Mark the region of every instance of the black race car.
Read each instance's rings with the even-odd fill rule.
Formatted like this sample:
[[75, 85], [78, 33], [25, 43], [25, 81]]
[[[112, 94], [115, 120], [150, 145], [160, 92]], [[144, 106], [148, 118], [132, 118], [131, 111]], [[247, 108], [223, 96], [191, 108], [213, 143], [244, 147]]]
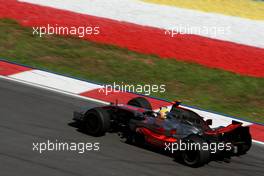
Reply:
[[171, 110], [166, 114], [166, 118], [164, 119], [159, 118], [159, 112], [153, 111], [150, 103], [143, 97], [138, 97], [131, 100], [125, 105], [124, 104], [112, 103], [106, 106], [98, 107], [78, 112], [74, 112], [74, 120], [78, 123], [80, 128], [89, 134], [95, 136], [102, 136], [107, 132], [116, 132], [128, 142], [143, 146], [148, 145], [172, 153], [175, 157], [180, 158], [187, 165], [194, 167], [201, 166], [209, 162], [212, 158], [217, 157], [229, 158], [235, 155], [243, 155], [250, 149], [252, 142], [251, 136], [249, 131], [249, 127], [243, 127], [241, 122], [234, 121], [229, 125], [225, 127], [219, 127], [214, 129], [210, 128], [212, 121], [211, 119], [205, 120], [196, 113], [190, 110], [183, 108], [178, 101], [172, 103]]

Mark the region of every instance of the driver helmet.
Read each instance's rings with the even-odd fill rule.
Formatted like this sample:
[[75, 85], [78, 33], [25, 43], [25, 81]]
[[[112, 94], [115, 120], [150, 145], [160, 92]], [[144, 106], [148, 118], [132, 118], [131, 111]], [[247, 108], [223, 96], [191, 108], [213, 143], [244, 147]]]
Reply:
[[169, 111], [167, 107], [162, 107], [161, 109], [160, 107], [159, 116], [161, 119], [166, 119], [167, 117], [167, 115]]

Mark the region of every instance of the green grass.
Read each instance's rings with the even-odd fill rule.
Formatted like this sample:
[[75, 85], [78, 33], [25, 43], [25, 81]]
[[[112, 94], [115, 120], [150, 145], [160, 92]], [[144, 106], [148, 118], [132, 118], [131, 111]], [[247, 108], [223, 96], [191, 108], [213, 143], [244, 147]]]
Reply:
[[73, 38], [66, 38], [58, 36], [46, 36], [41, 38], [32, 35], [33, 29], [22, 27], [15, 22], [7, 19], [2, 19], [0, 22], [0, 57], [23, 64], [53, 71], [103, 83], [124, 82], [128, 84], [166, 84], [166, 93], [161, 93], [151, 94], [154, 96], [171, 100], [180, 99], [186, 104], [239, 117], [258, 122], [264, 122], [264, 79], [241, 76], [236, 74], [215, 69], [211, 69], [191, 63], [179, 62], [172, 59], [161, 59], [155, 56], [141, 54], [133, 52], [113, 46], [94, 43]]

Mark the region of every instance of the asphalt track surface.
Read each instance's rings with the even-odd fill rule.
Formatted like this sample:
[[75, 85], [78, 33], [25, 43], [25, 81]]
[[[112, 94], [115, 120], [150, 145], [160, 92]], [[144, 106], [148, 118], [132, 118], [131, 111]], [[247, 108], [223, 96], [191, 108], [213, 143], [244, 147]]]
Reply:
[[[83, 176], [92, 175], [117, 175], [124, 176], [135, 175], [139, 176], [150, 175], [164, 176], [169, 175], [201, 175], [205, 176], [210, 175], [232, 176], [249, 175], [263, 175], [264, 171], [264, 147], [255, 143], [247, 155], [240, 157], [233, 157], [230, 163], [214, 161], [203, 167], [199, 168], [190, 168], [174, 161], [170, 157], [144, 149], [123, 143], [116, 134], [107, 134], [106, 136], [99, 138], [89, 136], [80, 132], [73, 127], [68, 125], [72, 120], [72, 112], [80, 107], [87, 106], [91, 107], [97, 104], [56, 93], [5, 80], [0, 78], [0, 137], [1, 141], [0, 150], [0, 175], [6, 176], [27, 175], [49, 176], [70, 175]], [[55, 141], [56, 139], [61, 142], [100, 142], [100, 151], [88, 151], [83, 154], [79, 154], [74, 151], [50, 151], [40, 154], [33, 150], [33, 142], [44, 142], [48, 140]]]

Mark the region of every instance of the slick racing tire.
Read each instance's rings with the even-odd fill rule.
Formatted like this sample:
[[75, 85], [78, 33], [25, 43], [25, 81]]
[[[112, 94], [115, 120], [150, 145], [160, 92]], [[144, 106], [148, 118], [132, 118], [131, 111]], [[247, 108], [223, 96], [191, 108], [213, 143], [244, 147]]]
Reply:
[[110, 116], [108, 112], [102, 108], [95, 108], [90, 110], [89, 110], [85, 113], [84, 124], [84, 128], [87, 133], [94, 136], [103, 136], [109, 130], [110, 126]]
[[150, 110], [152, 110], [152, 107], [150, 103], [146, 98], [142, 97], [138, 97], [131, 99], [127, 104], [129, 105], [138, 107]]
[[[185, 151], [181, 151], [181, 154], [183, 163], [191, 167], [198, 167], [202, 166], [207, 163], [209, 162], [210, 155], [210, 151], [208, 150], [202, 150], [202, 146], [200, 149], [198, 148], [190, 150], [186, 149]], [[203, 143], [206, 143], [206, 141], [198, 136], [194, 135], [192, 135], [183, 140], [183, 142], [186, 144], [192, 144], [190, 143], [199, 144], [201, 147]]]
[[250, 133], [246, 134], [243, 136], [244, 142], [243, 144], [237, 146], [237, 155], [242, 155], [246, 154], [249, 149], [251, 148], [252, 142], [252, 138], [250, 134], [248, 134]]

